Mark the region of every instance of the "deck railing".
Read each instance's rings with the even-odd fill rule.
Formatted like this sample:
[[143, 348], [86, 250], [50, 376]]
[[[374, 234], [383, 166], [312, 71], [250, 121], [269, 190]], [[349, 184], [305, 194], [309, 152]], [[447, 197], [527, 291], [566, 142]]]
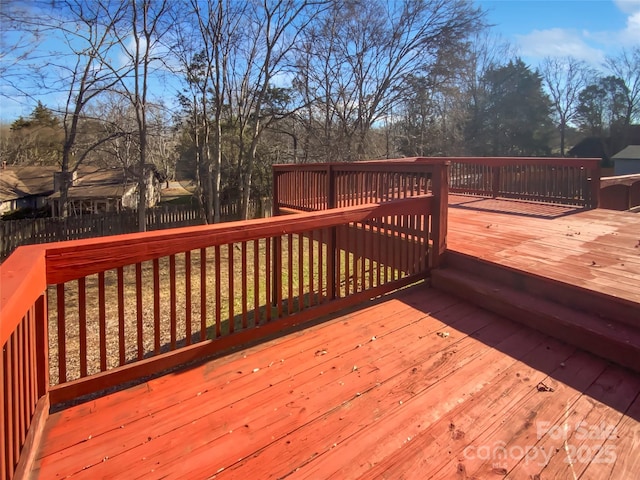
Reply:
[[50, 406], [197, 360], [230, 347], [257, 340], [282, 329], [368, 299], [424, 278], [443, 252], [440, 213], [434, 195], [423, 195], [380, 204], [369, 204], [273, 218], [39, 245], [18, 248], [0, 268], [2, 363], [0, 367], [0, 412], [3, 428], [0, 447], [6, 460], [1, 477], [11, 478], [27, 467]]
[[489, 157], [458, 157], [436, 158], [416, 157], [412, 158], [351, 163], [311, 164], [297, 165], [291, 164], [274, 166], [274, 210], [281, 208], [307, 211], [327, 208], [332, 202], [336, 205], [364, 202], [371, 198], [402, 198], [428, 190], [433, 165], [445, 160], [450, 163], [449, 188], [451, 193], [505, 198], [597, 208], [600, 188], [600, 159], [559, 158]]
[[626, 175], [610, 177], [603, 177], [601, 180], [601, 190], [600, 194], [601, 202], [600, 207], [602, 208], [622, 211], [640, 208], [640, 174], [633, 174], [631, 175]]

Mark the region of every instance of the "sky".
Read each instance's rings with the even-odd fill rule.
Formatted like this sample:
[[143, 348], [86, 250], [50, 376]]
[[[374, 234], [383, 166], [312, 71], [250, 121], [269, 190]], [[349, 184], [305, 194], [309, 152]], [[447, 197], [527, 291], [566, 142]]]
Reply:
[[488, 12], [487, 20], [502, 37], [516, 47], [518, 53], [527, 64], [535, 68], [545, 56], [557, 57], [570, 56], [585, 61], [595, 68], [600, 68], [607, 55], [616, 55], [623, 46], [627, 48], [640, 44], [640, 0], [474, 0], [476, 4]]
[[[513, 46], [517, 54], [530, 66], [534, 68], [540, 64], [543, 58], [548, 56], [557, 57], [569, 56], [585, 61], [595, 68], [602, 68], [606, 55], [616, 55], [622, 47], [640, 46], [640, 0], [471, 0], [487, 12], [487, 22], [493, 26], [492, 30]], [[10, 123], [19, 116], [28, 116], [33, 109], [33, 103], [22, 100], [0, 97], [0, 121]], [[48, 107], [51, 102], [47, 99], [42, 99]]]

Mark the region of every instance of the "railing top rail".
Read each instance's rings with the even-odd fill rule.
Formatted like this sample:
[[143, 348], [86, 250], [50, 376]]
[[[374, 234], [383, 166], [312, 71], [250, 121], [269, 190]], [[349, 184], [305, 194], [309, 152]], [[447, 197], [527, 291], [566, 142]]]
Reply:
[[640, 174], [631, 174], [629, 175], [625, 175], [605, 177], [601, 177], [601, 188], [603, 188], [614, 185], [623, 185], [630, 186], [640, 181]]
[[597, 158], [579, 158], [557, 157], [413, 157], [410, 159], [401, 159], [383, 160], [387, 162], [407, 161], [419, 163], [440, 163], [443, 159], [455, 163], [478, 164], [493, 166], [522, 165], [536, 165], [579, 166], [593, 168], [600, 166], [601, 159]]
[[403, 213], [424, 211], [425, 202], [430, 202], [432, 195], [424, 195], [378, 204], [371, 204], [277, 217], [182, 228], [117, 236], [106, 239], [99, 238], [56, 243], [49, 246], [46, 253], [47, 283], [52, 284], [65, 282], [110, 269], [133, 264], [196, 249], [293, 233], [299, 233], [320, 228], [325, 228], [349, 222], [362, 221], [379, 216], [391, 215], [399, 211]]
[[[370, 171], [375, 168], [378, 171], [396, 171], [400, 165], [404, 171], [425, 171], [424, 164], [418, 165], [415, 158], [400, 158], [402, 159], [356, 161], [350, 162], [337, 162], [325, 163], [303, 164], [277, 164], [272, 166], [275, 172], [288, 171], [326, 171], [330, 168], [335, 171]], [[449, 164], [449, 158], [440, 158], [426, 163], [428, 165], [445, 165]]]
[[329, 167], [336, 169], [344, 169], [351, 170], [355, 168], [365, 170], [373, 164], [378, 166], [388, 164], [398, 166], [399, 164], [407, 167], [412, 164], [437, 164], [454, 163], [481, 164], [491, 166], [524, 165], [548, 165], [582, 167], [592, 169], [597, 168], [600, 164], [601, 159], [597, 158], [538, 157], [410, 157], [404, 158], [360, 161], [354, 162], [341, 162], [310, 164], [280, 164], [272, 166], [275, 171], [297, 170], [302, 171], [318, 171], [325, 170]]

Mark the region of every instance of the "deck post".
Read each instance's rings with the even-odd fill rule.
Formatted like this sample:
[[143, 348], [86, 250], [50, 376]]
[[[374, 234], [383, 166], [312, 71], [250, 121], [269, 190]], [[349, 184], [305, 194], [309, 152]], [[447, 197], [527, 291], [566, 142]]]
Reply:
[[327, 190], [326, 188], [327, 196], [327, 209], [336, 208], [337, 206], [337, 197], [336, 199], [337, 189], [335, 183], [335, 172], [332, 165], [330, 163], [327, 167]]
[[599, 208], [600, 204], [601, 180], [601, 166], [599, 161], [596, 166], [590, 170], [590, 188], [591, 198], [589, 204], [589, 208]]
[[494, 165], [492, 168], [492, 194], [493, 198], [497, 198], [499, 196], [500, 188], [500, 180], [501, 170], [500, 172], [501, 166], [499, 165]]
[[278, 216], [280, 213], [279, 191], [278, 184], [279, 172], [273, 167], [272, 182], [273, 182], [272, 187], [272, 216]]
[[[271, 303], [274, 307], [277, 303], [277, 293], [281, 287], [280, 286], [281, 277], [282, 273], [281, 266], [281, 237], [278, 236], [273, 238], [272, 267], [272, 288], [271, 290], [272, 294]], [[278, 183], [279, 171], [278, 173], [274, 167], [273, 172], [272, 199], [272, 216], [276, 217], [280, 215], [280, 208]]]
[[435, 197], [436, 207], [432, 213], [432, 239], [431, 262], [431, 268], [436, 268], [440, 266], [446, 249], [447, 222], [448, 212], [449, 169], [452, 162], [446, 161], [439, 165], [436, 165], [433, 173], [433, 193]]

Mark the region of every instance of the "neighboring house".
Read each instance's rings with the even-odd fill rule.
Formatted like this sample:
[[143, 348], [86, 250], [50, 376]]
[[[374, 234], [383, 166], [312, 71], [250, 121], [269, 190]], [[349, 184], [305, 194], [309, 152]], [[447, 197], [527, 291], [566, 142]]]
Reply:
[[[120, 168], [105, 169], [91, 166], [81, 166], [71, 181], [71, 185], [68, 191], [68, 211], [70, 215], [78, 215], [94, 213], [120, 211], [127, 209], [136, 209], [138, 204], [138, 186], [136, 178], [125, 170]], [[157, 173], [153, 165], [147, 165], [146, 171], [147, 183], [147, 206], [151, 207], [157, 204], [160, 199], [160, 185]], [[51, 205], [53, 216], [59, 216], [61, 212], [60, 191], [58, 190], [48, 197]]]
[[[81, 166], [71, 177], [68, 195], [69, 215], [78, 215], [89, 213], [120, 211], [124, 209], [136, 209], [138, 204], [138, 185], [134, 175], [120, 168], [107, 169], [90, 166]], [[59, 216], [61, 211], [59, 186], [62, 175], [56, 167], [8, 167], [3, 164], [0, 174], [0, 215], [21, 210], [35, 210], [50, 206], [53, 216]], [[147, 183], [147, 204], [150, 208], [160, 202], [160, 188], [159, 175], [153, 165], [148, 165], [145, 171]]]
[[614, 176], [624, 175], [640, 174], [640, 145], [630, 145], [612, 157], [614, 164]]
[[21, 210], [35, 210], [47, 206], [47, 197], [54, 192], [54, 172], [58, 169], [54, 167], [8, 167], [3, 162], [0, 172], [0, 215]]
[[611, 138], [604, 138], [592, 136], [583, 139], [570, 149], [568, 150], [567, 155], [571, 157], [586, 158], [601, 158], [606, 161], [610, 158], [611, 144]]
[[631, 125], [628, 129], [627, 134], [623, 136], [620, 135], [603, 137], [597, 136], [592, 136], [584, 138], [569, 150], [566, 154], [571, 157], [588, 158], [602, 158], [606, 165], [613, 155], [629, 145], [636, 144], [640, 144], [640, 125]]

